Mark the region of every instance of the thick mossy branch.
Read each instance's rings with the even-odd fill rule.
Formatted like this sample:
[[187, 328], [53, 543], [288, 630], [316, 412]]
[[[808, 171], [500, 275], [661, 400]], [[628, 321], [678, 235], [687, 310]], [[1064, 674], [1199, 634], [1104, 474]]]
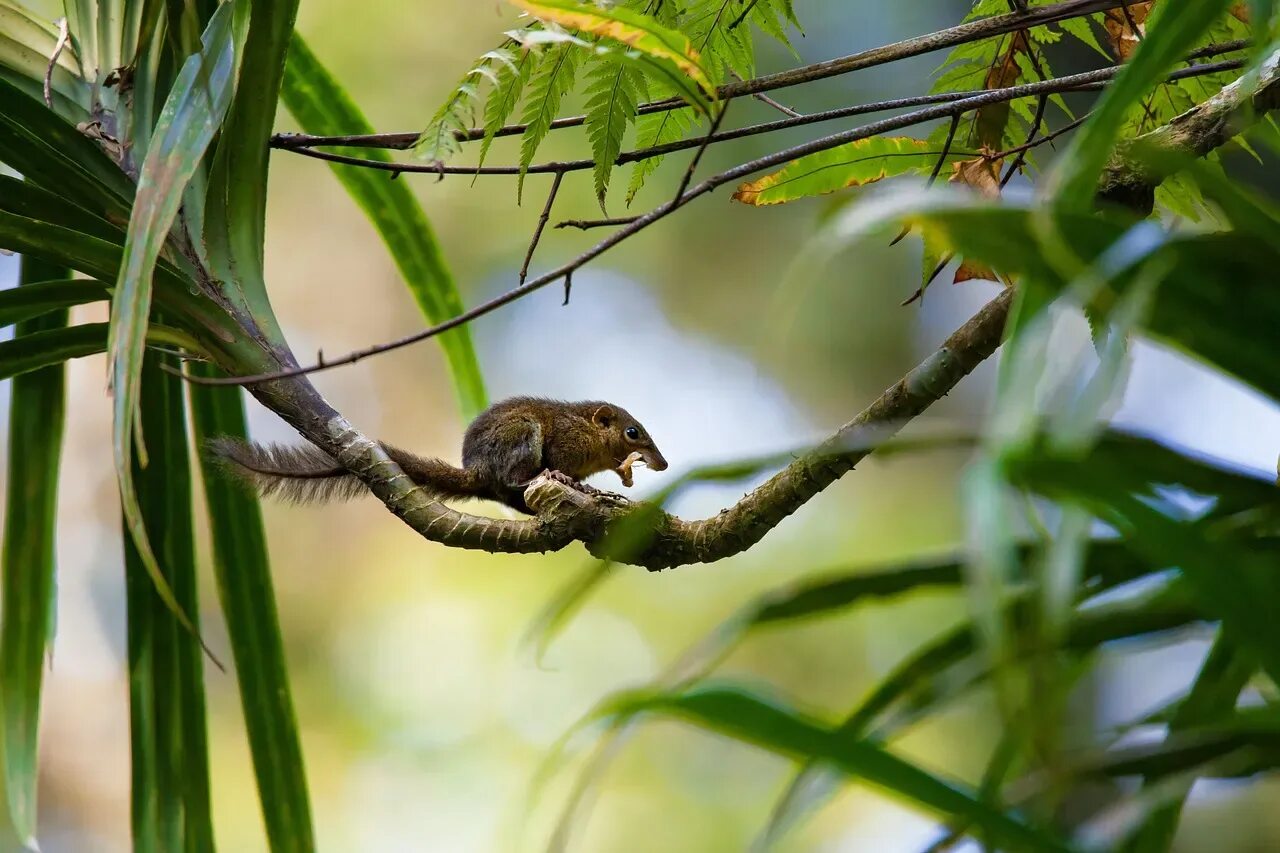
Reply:
[[[528, 489], [525, 500], [539, 515], [529, 520], [492, 519], [458, 512], [425, 495], [374, 441], [361, 434], [320, 396], [304, 375], [251, 385], [250, 391], [311, 441], [356, 474], [393, 513], [426, 538], [449, 546], [501, 553], [552, 552], [580, 540], [591, 553], [655, 570], [722, 559], [749, 549], [783, 520], [854, 467], [880, 444], [946, 394], [998, 348], [1014, 292], [1006, 290], [968, 321], [935, 352], [814, 451], [798, 459], [733, 506], [713, 518], [687, 522], [648, 505], [622, 505], [586, 495], [556, 481], [539, 477]], [[1280, 108], [1279, 51], [1268, 59], [1258, 75], [1248, 75], [1167, 125], [1122, 145], [1099, 182], [1099, 197], [1149, 213], [1155, 187], [1188, 157], [1203, 156], [1246, 128], [1264, 112]]]
[[1155, 190], [1163, 180], [1183, 167], [1188, 159], [1202, 157], [1215, 150], [1255, 123], [1260, 115], [1280, 108], [1280, 50], [1268, 56], [1256, 75], [1245, 75], [1209, 99], [1175, 118], [1167, 124], [1120, 145], [1105, 170], [1100, 183], [1099, 196], [1103, 200], [1137, 210], [1148, 216], [1153, 211]]

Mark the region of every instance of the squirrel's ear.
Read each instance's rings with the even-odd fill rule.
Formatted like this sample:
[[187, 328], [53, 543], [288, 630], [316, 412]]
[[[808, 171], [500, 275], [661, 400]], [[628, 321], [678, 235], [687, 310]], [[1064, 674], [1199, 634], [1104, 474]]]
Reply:
[[600, 405], [594, 412], [592, 416], [592, 421], [598, 426], [604, 428], [608, 428], [613, 422], [615, 418], [614, 410], [609, 405]]

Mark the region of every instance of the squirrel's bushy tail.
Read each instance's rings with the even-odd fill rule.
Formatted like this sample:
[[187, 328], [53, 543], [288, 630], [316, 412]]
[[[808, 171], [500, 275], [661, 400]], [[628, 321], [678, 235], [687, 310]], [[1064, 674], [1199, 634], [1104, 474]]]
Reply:
[[[207, 450], [229, 474], [246, 484], [263, 497], [276, 496], [295, 503], [309, 503], [346, 500], [365, 494], [367, 486], [324, 451], [312, 446], [263, 445], [226, 437], [209, 440]], [[469, 472], [438, 459], [422, 457], [383, 443], [383, 448], [416, 484], [435, 497], [480, 497], [481, 493], [479, 486]]]

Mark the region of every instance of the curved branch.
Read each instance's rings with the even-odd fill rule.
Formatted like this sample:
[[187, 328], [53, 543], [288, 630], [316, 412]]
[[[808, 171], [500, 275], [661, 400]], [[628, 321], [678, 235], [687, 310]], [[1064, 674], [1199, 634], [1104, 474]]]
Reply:
[[[725, 558], [749, 549], [780, 522], [866, 458], [875, 442], [883, 441], [945, 394], [998, 348], [1014, 291], [1006, 290], [948, 338], [940, 348], [811, 453], [802, 456], [743, 499], [714, 518], [688, 522], [646, 505], [621, 507], [542, 477], [532, 483], [525, 499], [539, 514], [530, 520], [491, 519], [458, 512], [426, 496], [383, 451], [380, 445], [362, 434], [326, 402], [303, 375], [274, 379], [250, 387], [251, 392], [288, 421], [304, 436], [350, 469], [395, 514], [426, 538], [452, 547], [479, 549], [497, 553], [524, 553], [557, 550], [578, 539], [593, 553], [655, 570]], [[1099, 184], [1099, 195], [1105, 197], [1109, 179], [1159, 181], [1163, 175], [1151, 171], [1147, 159], [1134, 163], [1125, 157], [1138, 142], [1167, 154], [1197, 157], [1222, 144], [1264, 111], [1280, 108], [1280, 51], [1274, 52], [1259, 69], [1164, 127], [1123, 147]], [[607, 537], [618, 521], [630, 518], [645, 525], [646, 542], [623, 555]]]
[[[529, 520], [495, 519], [459, 512], [426, 496], [373, 441], [360, 433], [301, 376], [278, 380], [254, 386], [251, 393], [360, 478], [388, 509], [425, 538], [452, 547], [500, 553], [527, 553], [559, 550], [574, 541], [582, 541], [591, 553], [655, 570], [722, 559], [749, 549], [783, 520], [854, 467], [863, 458], [945, 394], [998, 348], [1014, 291], [1005, 290], [945, 341], [943, 346], [885, 392], [877, 400], [810, 453], [800, 457], [731, 508], [710, 519], [688, 522], [647, 505], [623, 505], [587, 495], [550, 478], [537, 478], [526, 492], [526, 501], [539, 515]], [[634, 513], [642, 513], [648, 543], [621, 555], [606, 536], [613, 525]]]

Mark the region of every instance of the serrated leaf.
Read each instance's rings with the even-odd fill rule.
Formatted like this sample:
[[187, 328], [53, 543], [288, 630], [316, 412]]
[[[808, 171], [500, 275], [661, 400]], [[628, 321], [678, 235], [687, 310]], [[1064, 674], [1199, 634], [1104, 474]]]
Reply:
[[[529, 60], [524, 55], [518, 60], [510, 49], [502, 47], [484, 54], [454, 88], [414, 143], [414, 154], [422, 159], [444, 162], [460, 150], [461, 140], [475, 122], [482, 81], [488, 81], [495, 92], [502, 85], [504, 72], [508, 74]], [[510, 104], [511, 109], [520, 95], [517, 87]], [[490, 138], [483, 148], [487, 154]], [[505, 114], [494, 129], [501, 126]]]
[[521, 148], [520, 173], [518, 179], [518, 197], [522, 196], [523, 185], [526, 172], [558, 112], [564, 95], [572, 88], [578, 64], [582, 55], [581, 51], [573, 44], [563, 43], [551, 48], [531, 81], [521, 120], [526, 126], [522, 139]]
[[[696, 113], [691, 107], [641, 115], [637, 121], [636, 148], [648, 148], [677, 141], [684, 138], [696, 122]], [[664, 157], [650, 157], [635, 163], [627, 191], [626, 202], [629, 206], [649, 175], [658, 168]]]
[[671, 63], [700, 87], [710, 97], [714, 97], [715, 88], [702, 65], [699, 53], [691, 44], [690, 38], [679, 31], [666, 27], [650, 16], [622, 7], [604, 7], [561, 0], [508, 0], [513, 4], [541, 20], [586, 33], [619, 41], [637, 51]]
[[[909, 137], [882, 137], [878, 136], [856, 141], [792, 161], [777, 172], [740, 185], [732, 199], [754, 206], [779, 204], [876, 182], [889, 177], [912, 173], [928, 172], [934, 167], [942, 153], [925, 141]], [[948, 153], [948, 163], [971, 156], [968, 152]]]
[[150, 150], [141, 167], [123, 256], [112, 301], [109, 347], [109, 371], [113, 395], [113, 447], [124, 515], [139, 557], [162, 599], [189, 630], [195, 627], [179, 607], [148, 542], [141, 509], [132, 484], [132, 457], [135, 419], [139, 409], [140, 379], [156, 263], [182, 202], [183, 193], [226, 113], [234, 86], [235, 49], [231, 23], [233, 4], [224, 4], [214, 14], [205, 33], [203, 51], [187, 59], [157, 121]]
[[588, 74], [584, 93], [587, 98], [585, 108], [585, 123], [595, 163], [593, 173], [596, 196], [603, 212], [610, 177], [628, 128], [634, 121], [643, 83], [643, 77], [634, 65], [607, 58], [600, 58]]
[[478, 165], [483, 166], [496, 134], [504, 125], [515, 109], [540, 55], [532, 50], [522, 50], [514, 65], [504, 63], [499, 69], [496, 83], [492, 88], [485, 105], [484, 118], [484, 126], [485, 134], [481, 143]]

